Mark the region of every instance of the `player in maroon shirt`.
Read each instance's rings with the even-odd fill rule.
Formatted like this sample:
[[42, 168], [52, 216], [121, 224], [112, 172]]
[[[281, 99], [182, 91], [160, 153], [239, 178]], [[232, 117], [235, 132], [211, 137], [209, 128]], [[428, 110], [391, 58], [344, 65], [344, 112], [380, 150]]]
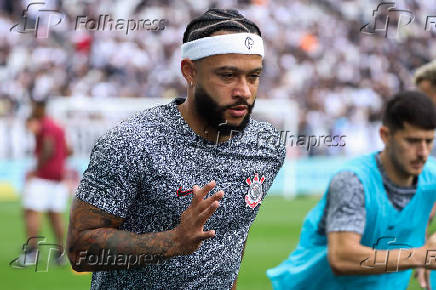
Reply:
[[65, 173], [65, 165], [66, 159], [69, 154], [66, 142], [64, 129], [61, 127], [45, 114], [45, 102], [33, 102], [33, 108], [31, 116], [27, 120], [27, 127], [35, 136], [36, 146], [35, 150], [36, 164], [34, 169], [27, 174], [25, 189], [23, 195], [23, 202], [27, 239], [32, 238], [28, 242], [28, 248], [19, 261], [23, 265], [32, 265], [36, 263], [37, 243], [37, 239], [31, 237], [38, 236], [40, 226], [41, 214], [47, 211], [50, 222], [55, 234], [57, 244], [60, 246], [60, 251], [55, 261], [59, 264], [63, 264], [65, 260], [61, 253], [63, 253], [64, 237], [64, 233], [63, 214], [65, 210], [66, 202], [68, 195], [68, 190], [63, 181]]

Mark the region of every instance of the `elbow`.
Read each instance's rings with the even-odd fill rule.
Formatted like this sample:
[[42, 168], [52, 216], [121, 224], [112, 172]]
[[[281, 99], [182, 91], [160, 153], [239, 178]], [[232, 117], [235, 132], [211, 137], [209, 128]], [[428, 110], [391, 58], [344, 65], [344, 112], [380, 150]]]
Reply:
[[71, 264], [73, 270], [77, 272], [85, 272], [90, 270], [88, 268], [87, 270], [86, 257], [86, 251], [84, 251], [78, 252], [73, 250], [68, 252], [68, 257]]
[[75, 247], [74, 246], [74, 245], [69, 242], [67, 244], [68, 250], [67, 255], [73, 270], [77, 272], [84, 272], [89, 270], [87, 269], [86, 268], [86, 261], [87, 251], [81, 251]]
[[328, 261], [333, 273], [338, 276], [347, 275], [352, 275], [353, 273], [354, 272], [350, 269], [350, 265], [345, 261], [336, 255], [330, 255], [329, 253], [328, 260]]

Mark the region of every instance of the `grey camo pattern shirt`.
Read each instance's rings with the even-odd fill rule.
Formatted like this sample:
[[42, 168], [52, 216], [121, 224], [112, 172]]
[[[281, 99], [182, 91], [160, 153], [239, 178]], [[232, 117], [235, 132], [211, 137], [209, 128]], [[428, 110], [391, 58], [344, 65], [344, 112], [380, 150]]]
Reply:
[[98, 139], [92, 151], [89, 165], [76, 192], [76, 197], [109, 213], [126, 219], [120, 229], [140, 234], [170, 230], [177, 226], [181, 213], [191, 204], [192, 194], [178, 197], [176, 193], [181, 186], [183, 190], [192, 189], [193, 185], [203, 185], [214, 179], [217, 185], [210, 195], [219, 190], [223, 190], [225, 194], [218, 209], [205, 225], [205, 230], [214, 229], [217, 236], [205, 241], [199, 249], [191, 255], [174, 257], [159, 264], [147, 265], [138, 269], [102, 271], [92, 273], [91, 289], [230, 289], [239, 270], [244, 243], [261, 204], [252, 209], [246, 203], [245, 198], [250, 188], [246, 178], [254, 179], [256, 172], [260, 178], [265, 177], [261, 187], [263, 199], [284, 161], [286, 147], [268, 142], [258, 142], [258, 133], [279, 137], [279, 132], [266, 122], [259, 122], [252, 119], [242, 133], [237, 134], [228, 141], [217, 145], [195, 134], [182, 117], [177, 107], [184, 99], [176, 99], [166, 105], [155, 107], [137, 114], [117, 126]]

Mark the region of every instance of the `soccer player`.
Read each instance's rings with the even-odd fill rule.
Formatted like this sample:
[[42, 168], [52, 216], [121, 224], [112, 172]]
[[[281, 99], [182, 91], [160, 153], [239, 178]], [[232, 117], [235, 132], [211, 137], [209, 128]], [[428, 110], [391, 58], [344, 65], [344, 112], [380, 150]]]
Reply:
[[36, 143], [35, 153], [36, 159], [36, 165], [34, 169], [27, 174], [25, 187], [23, 195], [23, 202], [26, 231], [28, 241], [26, 253], [20, 256], [17, 262], [24, 266], [35, 264], [37, 255], [37, 237], [40, 229], [41, 217], [42, 213], [47, 212], [52, 227], [55, 235], [56, 241], [59, 247], [55, 262], [61, 265], [66, 263], [63, 253], [65, 226], [63, 220], [63, 214], [65, 210], [68, 196], [68, 189], [63, 182], [65, 171], [65, 165], [66, 159], [69, 154], [66, 142], [64, 129], [48, 116], [45, 114], [45, 101], [34, 101], [31, 115], [27, 120], [27, 128], [35, 135]]
[[[414, 76], [414, 82], [417, 88], [430, 97], [436, 105], [436, 60], [435, 60], [422, 66], [417, 69]], [[421, 287], [426, 288], [429, 283], [429, 270], [417, 269], [417, 277], [419, 281]], [[436, 288], [436, 271], [432, 271], [431, 274], [432, 288]], [[430, 216], [429, 225], [433, 219], [436, 212], [436, 205], [435, 205]], [[431, 155], [436, 157], [436, 146], [434, 146]]]
[[436, 161], [428, 156], [432, 147], [436, 122], [436, 111], [430, 99], [419, 92], [407, 91], [396, 95], [387, 103], [383, 116], [380, 136], [385, 146], [382, 151], [359, 157], [349, 162], [333, 176], [326, 193], [316, 207], [309, 212], [303, 224], [299, 245], [281, 265], [267, 271], [267, 275], [271, 279], [274, 289], [407, 289], [413, 267], [435, 268], [433, 254], [427, 255], [427, 250], [436, 250], [436, 235], [431, 235], [425, 243], [426, 227], [433, 204], [436, 199]]
[[418, 68], [415, 73], [414, 77], [414, 81], [417, 88], [430, 97], [436, 105], [436, 60], [435, 60]]
[[261, 33], [258, 27], [235, 10], [211, 9], [189, 23], [183, 37], [181, 71], [187, 83], [187, 99], [176, 99], [166, 105], [158, 106], [137, 114], [111, 130], [98, 140], [91, 154], [90, 162], [76, 193], [72, 206], [68, 237], [68, 252], [73, 268], [78, 271], [93, 271], [91, 289], [225, 289], [236, 288], [236, 280], [248, 231], [259, 209], [260, 204], [284, 160], [285, 146], [266, 143], [256, 143], [258, 133], [269, 134], [274, 138], [279, 138], [279, 134], [270, 124], [253, 120], [250, 116], [254, 103], [262, 69], [263, 49]]

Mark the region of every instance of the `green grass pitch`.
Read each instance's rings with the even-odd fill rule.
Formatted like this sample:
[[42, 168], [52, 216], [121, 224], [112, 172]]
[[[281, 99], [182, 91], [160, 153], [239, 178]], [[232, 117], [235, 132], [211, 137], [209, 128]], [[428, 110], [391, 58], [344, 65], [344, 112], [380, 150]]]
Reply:
[[[265, 270], [276, 265], [286, 258], [298, 242], [301, 225], [305, 215], [312, 206], [319, 200], [315, 197], [300, 197], [293, 200], [286, 200], [280, 197], [270, 196], [263, 202], [258, 216], [250, 231], [245, 252], [238, 279], [238, 289], [271, 289], [271, 285], [265, 274]], [[24, 229], [21, 209], [18, 201], [12, 202], [0, 202], [0, 226], [2, 230], [0, 242], [0, 277], [2, 277], [2, 289], [21, 289], [25, 290], [38, 289], [48, 290], [53, 289], [89, 289], [91, 274], [78, 275], [73, 273], [70, 267], [59, 268], [49, 267], [48, 272], [35, 272], [35, 268], [17, 269], [9, 267], [9, 262], [19, 254], [21, 246], [25, 240]], [[47, 237], [47, 242], [54, 242], [53, 236], [49, 229], [46, 218], [44, 222], [42, 235]], [[409, 289], [419, 289], [418, 285], [413, 278]]]

